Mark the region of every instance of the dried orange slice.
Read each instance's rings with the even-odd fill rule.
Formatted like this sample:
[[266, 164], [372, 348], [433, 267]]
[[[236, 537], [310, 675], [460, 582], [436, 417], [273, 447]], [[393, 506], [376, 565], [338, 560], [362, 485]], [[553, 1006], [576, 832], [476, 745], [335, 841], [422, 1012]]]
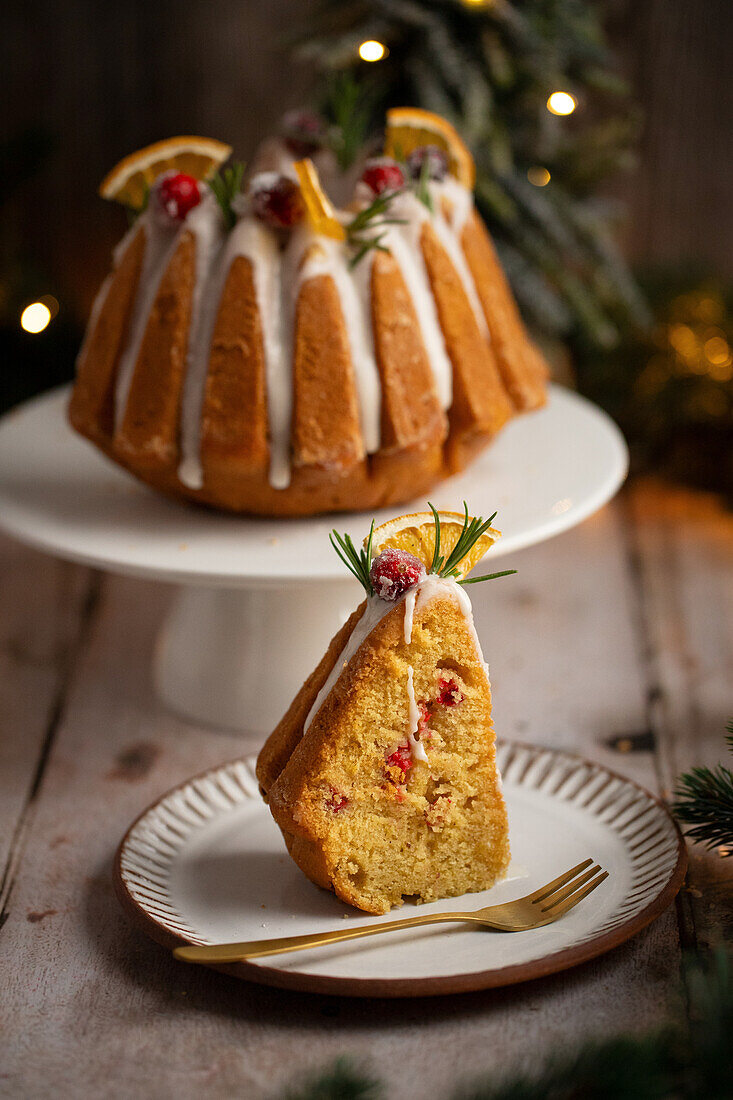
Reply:
[[134, 210], [139, 210], [144, 207], [149, 189], [159, 175], [166, 171], [173, 170], [183, 172], [200, 180], [208, 179], [228, 157], [232, 151], [231, 146], [213, 139], [195, 136], [179, 136], [152, 144], [126, 157], [117, 164], [101, 183], [99, 193], [103, 198], [113, 199]]
[[385, 155], [403, 159], [420, 146], [435, 145], [442, 149], [448, 157], [450, 170], [460, 183], [472, 190], [475, 184], [475, 166], [471, 153], [454, 127], [439, 115], [419, 108], [404, 107], [388, 109], [385, 140]]
[[[372, 556], [376, 557], [383, 550], [389, 547], [407, 551], [420, 559], [428, 570], [431, 566], [434, 554], [436, 533], [434, 515], [430, 512], [419, 512], [398, 517], [375, 528], [372, 538]], [[456, 545], [464, 527], [465, 514], [454, 512], [439, 512], [441, 538], [440, 543], [440, 554], [445, 560]], [[466, 556], [461, 559], [458, 565], [460, 578], [465, 577], [469, 572], [485, 555], [500, 535], [498, 530], [490, 527], [473, 545]]]
[[335, 210], [322, 188], [316, 168], [309, 158], [294, 162], [294, 168], [296, 172], [302, 196], [305, 203], [308, 221], [314, 232], [338, 240], [346, 240], [346, 234], [345, 229], [337, 219]]

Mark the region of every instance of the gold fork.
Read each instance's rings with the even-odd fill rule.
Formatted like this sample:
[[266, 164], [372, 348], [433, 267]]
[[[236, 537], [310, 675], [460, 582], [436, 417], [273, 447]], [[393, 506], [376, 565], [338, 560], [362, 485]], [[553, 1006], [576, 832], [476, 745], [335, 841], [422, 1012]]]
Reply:
[[221, 964], [331, 944], [353, 939], [435, 923], [454, 922], [467, 922], [506, 932], [530, 930], [550, 923], [565, 915], [594, 890], [609, 876], [591, 859], [587, 859], [525, 897], [472, 912], [449, 912], [414, 916], [390, 922], [364, 925], [327, 932], [235, 943], [185, 946], [174, 949], [173, 954], [177, 959], [200, 964]]

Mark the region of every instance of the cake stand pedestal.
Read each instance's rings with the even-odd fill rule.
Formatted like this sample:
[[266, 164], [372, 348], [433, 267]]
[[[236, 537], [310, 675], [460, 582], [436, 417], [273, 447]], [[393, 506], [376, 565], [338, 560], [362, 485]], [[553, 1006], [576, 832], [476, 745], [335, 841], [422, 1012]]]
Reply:
[[[0, 527], [20, 540], [61, 557], [109, 571], [177, 584], [181, 587], [157, 641], [153, 673], [158, 692], [169, 706], [193, 720], [234, 730], [265, 733], [274, 727], [305, 677], [313, 670], [332, 636], [358, 602], [361, 593], [327, 543], [331, 527], [349, 531], [357, 544], [367, 532], [371, 516], [359, 513], [294, 520], [263, 519], [226, 515], [165, 499], [135, 481], [72, 432], [65, 422], [67, 386], [26, 403], [0, 420]], [[497, 509], [502, 538], [491, 552], [491, 561], [547, 539], [581, 522], [611, 498], [626, 476], [628, 457], [624, 440], [613, 422], [589, 401], [553, 385], [546, 409], [514, 420], [468, 471], [439, 485], [430, 496], [437, 508], [456, 510], [465, 498], [472, 513], [487, 516]], [[400, 512], [426, 509], [424, 499], [376, 513], [377, 524]]]
[[[344, 581], [234, 590], [193, 586], [181, 587], [157, 639], [153, 664], [154, 682], [159, 696], [171, 709], [189, 718], [228, 729], [268, 732], [274, 728], [302, 683], [309, 676], [330, 640], [359, 602], [361, 589], [355, 582]], [[273, 685], [286, 685], [285, 689], [273, 693]]]

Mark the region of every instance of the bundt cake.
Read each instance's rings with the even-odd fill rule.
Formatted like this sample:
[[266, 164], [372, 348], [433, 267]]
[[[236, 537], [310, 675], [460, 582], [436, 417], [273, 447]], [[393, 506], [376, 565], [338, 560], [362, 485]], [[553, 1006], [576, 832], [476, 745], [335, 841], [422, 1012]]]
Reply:
[[[303, 515], [332, 510], [373, 508], [412, 498], [468, 463], [516, 412], [534, 409], [545, 402], [546, 367], [527, 336], [488, 234], [473, 205], [471, 159], [453, 128], [427, 111], [391, 111], [387, 128], [389, 156], [361, 162], [359, 179], [333, 171], [333, 157], [293, 138], [265, 142], [243, 192], [241, 165], [212, 174], [231, 150], [206, 139], [182, 138], [160, 143], [122, 161], [102, 185], [102, 194], [122, 200], [133, 210], [134, 223], [115, 251], [113, 269], [98, 294], [79, 356], [68, 416], [73, 427], [137, 477], [163, 492], [233, 511], [269, 515]], [[337, 211], [321, 189], [319, 170], [334, 196], [348, 186], [352, 197]], [[308, 150], [314, 158], [293, 159]]]
[[[482, 521], [467, 521], [448, 556], [426, 555], [430, 573], [420, 559], [404, 549], [406, 530], [436, 530], [431, 517], [421, 514], [401, 520], [399, 536], [380, 540], [383, 548], [373, 560], [370, 545], [357, 556], [349, 539], [339, 540], [344, 559], [363, 583], [368, 595], [331, 642], [328, 651], [262, 749], [256, 766], [260, 786], [293, 859], [312, 882], [334, 891], [342, 900], [370, 913], [385, 913], [406, 899], [425, 901], [486, 889], [505, 873], [509, 859], [507, 817], [496, 763], [488, 672], [474, 627], [470, 602], [461, 582], [463, 551], [471, 552], [471, 539], [483, 540], [482, 553], [498, 533]], [[435, 518], [443, 528], [443, 543], [456, 518], [450, 513]]]

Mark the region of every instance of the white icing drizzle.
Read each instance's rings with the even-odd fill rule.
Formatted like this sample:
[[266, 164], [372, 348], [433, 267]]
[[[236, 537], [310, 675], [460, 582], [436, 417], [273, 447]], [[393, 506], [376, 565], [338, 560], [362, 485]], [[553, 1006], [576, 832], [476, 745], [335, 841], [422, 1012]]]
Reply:
[[270, 481], [280, 487], [289, 480], [290, 377], [284, 368], [280, 311], [280, 254], [275, 235], [255, 218], [243, 217], [235, 225], [218, 260], [212, 279], [213, 287], [197, 343], [196, 358], [189, 366], [189, 379], [196, 374], [196, 389], [192, 395], [188, 421], [182, 416], [182, 423], [180, 479], [194, 489], [202, 485], [202, 473], [200, 451], [203, 401], [212, 339], [221, 296], [233, 262], [239, 256], [247, 258], [252, 265], [254, 288], [263, 337], [270, 447]]
[[212, 336], [224, 283], [225, 272], [222, 264], [215, 269], [216, 260], [220, 256], [224, 235], [224, 228], [220, 207], [207, 186], [200, 202], [190, 213], [185, 222], [186, 229], [195, 237], [195, 271], [180, 418], [180, 446], [181, 460], [178, 471], [179, 480], [189, 488], [196, 490], [203, 488], [203, 471], [200, 458], [201, 420]]
[[408, 702], [408, 740], [411, 748], [413, 759], [428, 762], [428, 758], [424, 746], [419, 738], [415, 736], [418, 731], [420, 714], [415, 695], [414, 686], [414, 671], [412, 666], [408, 666], [407, 684]]
[[382, 243], [389, 251], [399, 268], [413, 304], [418, 321], [424, 347], [430, 363], [439, 401], [443, 409], [448, 409], [452, 402], [452, 367], [447, 353], [444, 335], [440, 323], [420, 243], [423, 225], [430, 217], [428, 210], [412, 193], [405, 193], [394, 200], [390, 213], [396, 218], [404, 220], [405, 224], [386, 226]]
[[449, 225], [456, 238], [460, 242], [462, 232], [474, 207], [473, 195], [471, 191], [460, 183], [455, 177], [448, 175], [440, 185], [442, 197], [447, 200], [450, 207]]
[[383, 600], [375, 595], [367, 598], [365, 611], [355, 626], [344, 648], [335, 663], [326, 681], [318, 694], [304, 723], [303, 731], [305, 735], [317, 713], [362, 643], [385, 615], [398, 604]]
[[[295, 312], [299, 292], [309, 279], [324, 274], [332, 278], [341, 304], [357, 392], [362, 437], [366, 453], [378, 452], [381, 441], [381, 383], [375, 355], [371, 310], [372, 251], [351, 271], [349, 249], [341, 242], [317, 235], [303, 224], [291, 234], [282, 254], [277, 234], [250, 216], [241, 217], [223, 248], [221, 218], [211, 192], [205, 186], [202, 201], [181, 225], [162, 216], [152, 204], [115, 250], [116, 267], [137, 231], [145, 232], [144, 257], [126, 345], [121, 356], [115, 388], [115, 426], [121, 426], [148, 320], [160, 283], [184, 230], [196, 236], [196, 270], [181, 411], [181, 482], [193, 489], [202, 488], [203, 474], [200, 457], [201, 421], [212, 334], [226, 277], [235, 256], [246, 256], [251, 262], [264, 343], [270, 454], [269, 482], [274, 489], [286, 489], [291, 481], [290, 443], [293, 402], [292, 368]], [[382, 226], [383, 242], [400, 270], [414, 307], [441, 408], [448, 409], [452, 402], [452, 368], [419, 240], [426, 220], [432, 224], [463, 285], [483, 336], [489, 338], [485, 319], [459, 238], [473, 207], [472, 193], [451, 177], [429, 184], [435, 210], [432, 215], [411, 191], [396, 197], [390, 213], [405, 224]], [[261, 147], [258, 168], [292, 176], [292, 157], [280, 140]], [[108, 279], [97, 296], [92, 317], [97, 316], [109, 291]], [[366, 202], [363, 185], [357, 185], [356, 198], [360, 206]]]
[[404, 607], [404, 639], [406, 644], [410, 644], [412, 639], [412, 634], [415, 604], [418, 588], [415, 586], [408, 590], [405, 596]]
[[[325, 700], [336, 685], [350, 661], [363, 642], [385, 615], [404, 601], [405, 641], [410, 644], [414, 611], [419, 610], [432, 600], [439, 597], [449, 598], [458, 604], [470, 633], [479, 659], [488, 674], [488, 667], [484, 660], [479, 640], [475, 628], [470, 600], [464, 589], [453, 579], [442, 578], [434, 574], [428, 574], [421, 582], [410, 589], [396, 601], [387, 601], [373, 595], [367, 598], [365, 611], [355, 627], [313, 704], [304, 723], [302, 732], [306, 733]], [[408, 699], [410, 703], [410, 724], [412, 735], [418, 730], [419, 716], [412, 685], [413, 672], [410, 666], [408, 674]]]
[[442, 578], [434, 574], [430, 574], [416, 587], [417, 593], [416, 610], [418, 611], [431, 600], [440, 596], [451, 599], [458, 604], [459, 608], [462, 613], [476, 650], [479, 660], [488, 674], [488, 666], [484, 659], [479, 639], [475, 627], [470, 599], [465, 589], [452, 578]]
[[292, 274], [290, 318], [289, 330], [292, 334], [297, 300], [302, 287], [307, 281], [320, 275], [330, 276], [338, 294], [345, 326], [359, 404], [362, 439], [367, 453], [373, 453], [379, 449], [381, 438], [381, 383], [374, 353], [368, 269], [350, 271], [348, 264], [348, 254], [343, 242], [315, 234], [303, 225], [293, 234], [288, 250], [287, 267]]
[[132, 379], [152, 307], [163, 275], [177, 247], [180, 227], [178, 223], [164, 220], [150, 206], [137, 222], [145, 233], [145, 248], [142, 267], [126, 346], [120, 358], [115, 389], [115, 430], [119, 429], [124, 417]]
[[[463, 286], [482, 335], [488, 341], [489, 331], [473, 278], [468, 267], [460, 239], [461, 217], [465, 220], [470, 210], [470, 204], [466, 210], [466, 199], [459, 193], [467, 191], [456, 180], [451, 179], [446, 187], [446, 181], [429, 185], [435, 211], [432, 224], [438, 238], [450, 258]], [[443, 197], [453, 206], [450, 224], [446, 219], [443, 208]], [[472, 202], [470, 192], [467, 199]], [[456, 200], [458, 205], [453, 205]]]

